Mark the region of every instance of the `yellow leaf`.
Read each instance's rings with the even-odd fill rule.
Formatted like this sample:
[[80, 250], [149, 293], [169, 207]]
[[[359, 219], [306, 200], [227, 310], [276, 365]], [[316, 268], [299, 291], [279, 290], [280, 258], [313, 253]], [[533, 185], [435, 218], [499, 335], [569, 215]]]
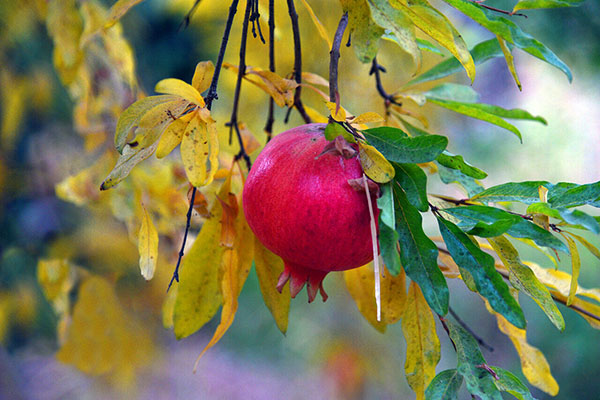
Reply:
[[221, 289], [223, 296], [223, 307], [221, 313], [221, 320], [211, 339], [197, 359], [196, 364], [205, 352], [219, 341], [233, 323], [238, 306], [238, 298], [252, 266], [253, 252], [253, 234], [246, 221], [243, 213], [240, 213], [236, 221], [236, 242], [233, 248], [225, 250], [222, 260], [223, 276], [221, 283]]
[[175, 100], [177, 101], [159, 104], [151, 109], [143, 115], [138, 124], [139, 127], [136, 131], [136, 137], [134, 138], [134, 142], [141, 146], [146, 147], [152, 144], [161, 136], [168, 126], [175, 122], [184, 111], [189, 104], [187, 100]]
[[[201, 328], [215, 315], [222, 303], [222, 296], [220, 278], [221, 261], [224, 249], [219, 243], [221, 232], [220, 220], [223, 210], [218, 200], [211, 209], [212, 217], [207, 219], [191, 248], [185, 255], [182, 261], [180, 272], [180, 280], [173, 314], [174, 332], [177, 339], [187, 337]], [[224, 185], [228, 185], [229, 178]]]
[[284, 268], [284, 264], [280, 257], [274, 254], [264, 247], [256, 237], [254, 237], [254, 258], [255, 266], [263, 299], [265, 304], [271, 312], [280, 331], [285, 334], [287, 330], [290, 301], [290, 295], [289, 290], [284, 290], [280, 294], [276, 289], [278, 279]]
[[407, 350], [405, 368], [406, 377], [409, 384], [416, 394], [418, 399], [424, 399], [424, 391], [435, 376], [435, 368], [440, 359], [440, 343], [436, 331], [434, 317], [419, 287], [415, 282], [411, 282], [409, 287], [406, 308], [402, 320], [402, 328], [407, 344]]
[[113, 4], [110, 10], [110, 14], [105, 23], [104, 28], [107, 29], [114, 25], [122, 16], [126, 14], [128, 10], [143, 0], [119, 0]]
[[305, 110], [311, 119], [313, 121], [319, 123], [328, 123], [328, 118], [317, 111], [311, 107], [304, 105]]
[[364, 172], [369, 178], [378, 183], [385, 183], [390, 181], [395, 175], [395, 171], [393, 167], [375, 147], [364, 144], [359, 144], [359, 159]]
[[223, 211], [221, 219], [221, 228], [220, 245], [229, 248], [233, 247], [236, 236], [235, 223], [236, 225], [236, 218], [238, 214], [238, 205], [236, 196], [232, 193], [228, 193], [224, 200], [217, 196], [217, 199], [221, 204]]
[[138, 241], [139, 263], [141, 273], [145, 280], [149, 280], [153, 278], [156, 267], [158, 255], [158, 233], [146, 209], [142, 204], [142, 221], [138, 236]]
[[192, 86], [197, 89], [198, 93], [202, 93], [210, 87], [211, 82], [214, 72], [214, 64], [210, 61], [206, 61], [202, 62], [199, 62], [196, 67], [192, 80]]
[[307, 10], [312, 20], [318, 31], [320, 36], [325, 40], [328, 46], [328, 49], [332, 49], [332, 45], [329, 34], [307, 1], [308, 0], [302, 0], [303, 5]]
[[567, 232], [568, 234], [576, 239], [588, 249], [596, 258], [600, 259], [600, 250], [599, 250], [583, 237], [572, 233], [573, 232]]
[[[514, 58], [504, 39], [498, 35], [495, 35], [500, 45], [500, 47], [504, 55], [508, 68], [520, 91], [522, 90], [522, 86], [516, 70], [514, 62]], [[546, 200], [541, 200], [544, 201]]]
[[14, 146], [15, 140], [25, 114], [27, 103], [26, 90], [27, 88], [24, 81], [13, 76], [5, 70], [0, 74], [0, 79], [2, 90], [2, 99], [1, 104], [2, 110], [0, 130], [0, 143], [4, 149], [10, 149]]
[[174, 325], [173, 318], [175, 303], [177, 297], [178, 285], [173, 285], [167, 293], [161, 309], [162, 315], [162, 319], [163, 327], [167, 329], [172, 329]]
[[70, 301], [69, 294], [73, 286], [75, 280], [74, 271], [69, 262], [65, 259], [42, 259], [38, 261], [37, 270], [37, 276], [38, 282], [47, 300], [51, 303], [53, 308], [58, 315], [68, 313], [70, 308]]
[[510, 338], [520, 358], [522, 371], [529, 382], [534, 386], [555, 397], [559, 390], [559, 386], [551, 374], [550, 367], [545, 357], [541, 351], [527, 342], [526, 333], [525, 329], [520, 329], [511, 324], [501, 315], [493, 311], [488, 302], [484, 299], [488, 311], [496, 317], [498, 326], [501, 331]]
[[238, 126], [240, 131], [244, 148], [247, 154], [251, 154], [262, 146], [260, 142], [256, 138], [249, 129], [245, 123], [239, 121]]
[[418, 28], [431, 37], [441, 45], [450, 51], [463, 66], [472, 82], [474, 81], [475, 75], [475, 65], [472, 57], [462, 37], [449, 20], [444, 15], [434, 8], [425, 0], [390, 0], [390, 4], [404, 12]]
[[352, 124], [363, 124], [375, 122], [379, 122], [385, 120], [380, 115], [374, 112], [368, 112], [361, 114], [352, 120]]
[[[206, 123], [196, 114], [189, 123], [183, 135], [180, 149], [181, 153], [181, 157], [189, 180], [192, 185], [196, 187], [207, 185], [212, 182], [218, 166], [218, 141], [215, 123]], [[210, 170], [207, 171], [207, 161], [210, 161]]]
[[67, 339], [56, 355], [57, 359], [62, 362], [73, 366], [90, 375], [103, 375], [108, 374], [113, 379], [119, 380], [122, 376], [125, 380], [134, 378], [135, 369], [146, 365], [150, 362], [154, 349], [153, 343], [145, 330], [133, 321], [133, 317], [125, 312], [120, 304], [113, 287], [105, 279], [98, 277], [90, 277], [84, 281], [79, 290], [78, 299], [73, 311], [72, 321], [67, 332]]
[[309, 72], [302, 72], [302, 78], [303, 82], [306, 82], [314, 85], [318, 85], [323, 86], [328, 88], [329, 84], [328, 80], [321, 76], [317, 74]]
[[337, 104], [333, 102], [332, 102], [327, 101], [326, 104], [327, 108], [330, 110], [331, 116], [335, 121], [340, 122], [345, 122], [346, 120], [346, 112], [344, 108]]
[[[251, 67], [247, 67], [244, 78], [258, 87], [271, 96], [276, 104], [280, 107], [289, 106], [293, 105], [294, 90], [299, 84], [293, 80], [283, 78], [273, 72], [263, 70], [259, 68]], [[237, 72], [239, 67], [226, 62], [222, 64], [224, 68]]]
[[578, 250], [575, 241], [569, 236], [561, 232], [561, 234], [567, 242], [569, 249], [571, 257], [572, 269], [572, 273], [569, 293], [566, 301], [566, 305], [569, 306], [572, 304], [574, 298], [577, 291], [578, 281], [579, 271], [580, 273], [581, 262]]
[[440, 268], [445, 277], [453, 279], [461, 277], [459, 267], [449, 254], [442, 252], [440, 252], [438, 256], [438, 264], [441, 263]]
[[396, 323], [400, 320], [405, 309], [407, 297], [406, 290], [406, 277], [403, 269], [395, 278], [386, 270], [384, 275], [381, 278], [381, 321], [377, 321], [376, 316], [375, 285], [372, 263], [362, 267], [344, 271], [344, 278], [349, 292], [353, 298], [360, 312], [374, 328], [383, 333], [386, 329], [387, 325]]
[[68, 86], [74, 81], [83, 58], [82, 52], [79, 47], [80, 39], [83, 28], [82, 18], [76, 6], [75, 0], [65, 0], [61, 1], [53, 1], [48, 3], [48, 12], [46, 22], [48, 32], [54, 43], [53, 55], [54, 64], [62, 82]]
[[[532, 262], [524, 262], [530, 267], [541, 282], [546, 286], [556, 291], [561, 294], [561, 296], [566, 298], [569, 294], [571, 289], [571, 283], [572, 279], [571, 275], [566, 272], [558, 270], [542, 268], [539, 265]], [[600, 289], [596, 288], [592, 289], [587, 289], [577, 285], [576, 294], [590, 298], [600, 302]]]
[[171, 153], [181, 142], [184, 133], [191, 119], [194, 116], [193, 112], [185, 115], [172, 122], [166, 129], [159, 140], [156, 152], [156, 157], [160, 159]]
[[184, 99], [200, 107], [205, 107], [205, 103], [203, 98], [196, 88], [185, 82], [181, 80], [173, 78], [169, 78], [161, 80], [157, 83], [155, 87], [155, 91], [159, 93], [164, 93], [179, 96]]

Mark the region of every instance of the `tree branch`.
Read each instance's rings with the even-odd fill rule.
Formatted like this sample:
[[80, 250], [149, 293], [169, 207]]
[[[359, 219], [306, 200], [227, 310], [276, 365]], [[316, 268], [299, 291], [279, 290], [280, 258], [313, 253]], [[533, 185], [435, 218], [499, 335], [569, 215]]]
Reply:
[[[289, 15], [291, 20], [294, 43], [294, 79], [299, 85], [302, 81], [302, 66], [301, 43], [298, 20], [298, 16], [294, 4], [294, 0], [287, 0]], [[311, 118], [308, 116], [301, 100], [301, 91], [302, 87], [298, 86], [295, 90], [294, 101], [294, 106], [299, 112], [305, 123], [312, 123]], [[289, 116], [289, 110], [284, 121], [287, 123]]]
[[348, 15], [346, 11], [342, 16], [335, 33], [330, 52], [329, 77], [329, 89], [330, 101], [339, 104], [338, 77], [338, 69], [340, 54], [340, 48], [343, 35], [348, 23]]
[[[274, 0], [269, 0], [269, 68], [271, 72], [275, 72], [275, 60], [274, 43], [275, 37], [274, 33], [275, 29], [275, 19]], [[269, 95], [269, 108], [268, 115], [264, 130], [267, 135], [267, 143], [271, 139], [273, 130], [274, 118], [274, 102], [273, 98]]]
[[[211, 111], [212, 102], [218, 98], [217, 93], [217, 86], [224, 57], [227, 46], [234, 17], [237, 11], [237, 7], [239, 0], [232, 0], [227, 19], [224, 33], [222, 39], [216, 64], [210, 87], [205, 100], [207, 109]], [[173, 283], [175, 281], [179, 282], [179, 268], [184, 255], [184, 251], [191, 224], [191, 219], [197, 188], [193, 187], [191, 195], [190, 203], [186, 217], [186, 226], [180, 250], [178, 254], [178, 259], [171, 279], [168, 286], [167, 291], [169, 290]], [[190, 12], [192, 12], [199, 2], [198, 0]]]
[[385, 101], [386, 111], [390, 104], [401, 106], [403, 105], [395, 99], [393, 95], [387, 93], [383, 87], [380, 74], [381, 72], [385, 73], [386, 69], [377, 63], [377, 59], [373, 57], [372, 66], [370, 70], [369, 75], [375, 75], [376, 82], [376, 86], [377, 90], [380, 95]]

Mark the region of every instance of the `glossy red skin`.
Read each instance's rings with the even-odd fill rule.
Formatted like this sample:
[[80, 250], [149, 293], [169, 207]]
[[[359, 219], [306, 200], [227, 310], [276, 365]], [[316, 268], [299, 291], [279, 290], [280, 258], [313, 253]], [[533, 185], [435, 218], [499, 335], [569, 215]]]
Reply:
[[[358, 158], [345, 159], [337, 153], [330, 153], [319, 156], [328, 142], [323, 135], [326, 124], [308, 124], [281, 133], [270, 141], [256, 160], [248, 176], [243, 193], [243, 205], [247, 221], [254, 233], [265, 246], [284, 260], [288, 277], [291, 272], [291, 290], [294, 297], [308, 279], [309, 285], [309, 297], [311, 301], [326, 272], [346, 270], [361, 266], [372, 260], [373, 256], [369, 211], [365, 191], [356, 191], [348, 184], [348, 180], [363, 177], [363, 172]], [[371, 196], [376, 220], [378, 215], [375, 196]]]

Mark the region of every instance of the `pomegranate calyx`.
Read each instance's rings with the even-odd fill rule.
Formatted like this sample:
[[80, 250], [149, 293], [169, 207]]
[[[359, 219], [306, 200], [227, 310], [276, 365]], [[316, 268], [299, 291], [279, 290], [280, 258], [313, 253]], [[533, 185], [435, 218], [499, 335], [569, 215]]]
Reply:
[[356, 157], [358, 151], [345, 139], [340, 135], [330, 142], [324, 147], [322, 151], [316, 158], [317, 159], [326, 154], [336, 154], [341, 156], [345, 159], [350, 159]]
[[323, 288], [322, 281], [328, 272], [311, 269], [285, 262], [285, 267], [278, 280], [276, 288], [281, 293], [285, 285], [289, 280], [290, 284], [290, 293], [292, 298], [295, 298], [305, 285], [307, 286], [308, 302], [311, 303], [316, 297], [318, 291], [321, 295], [324, 302], [327, 300], [328, 296]]

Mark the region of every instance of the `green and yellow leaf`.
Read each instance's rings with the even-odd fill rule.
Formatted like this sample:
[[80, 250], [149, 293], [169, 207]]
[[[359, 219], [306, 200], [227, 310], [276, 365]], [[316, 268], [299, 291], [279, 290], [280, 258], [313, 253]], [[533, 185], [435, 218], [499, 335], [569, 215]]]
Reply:
[[388, 182], [394, 178], [395, 174], [394, 168], [391, 164], [375, 147], [365, 144], [359, 144], [359, 159], [364, 172], [369, 178], [378, 183], [384, 183]]
[[200, 107], [205, 107], [205, 102], [199, 91], [191, 85], [179, 79], [171, 78], [167, 78], [158, 82], [155, 87], [155, 91], [159, 93], [164, 93], [178, 96]]
[[158, 244], [159, 242], [158, 233], [150, 216], [145, 207], [142, 204], [142, 220], [138, 235], [139, 264], [142, 276], [147, 280], [153, 279], [158, 257]]

